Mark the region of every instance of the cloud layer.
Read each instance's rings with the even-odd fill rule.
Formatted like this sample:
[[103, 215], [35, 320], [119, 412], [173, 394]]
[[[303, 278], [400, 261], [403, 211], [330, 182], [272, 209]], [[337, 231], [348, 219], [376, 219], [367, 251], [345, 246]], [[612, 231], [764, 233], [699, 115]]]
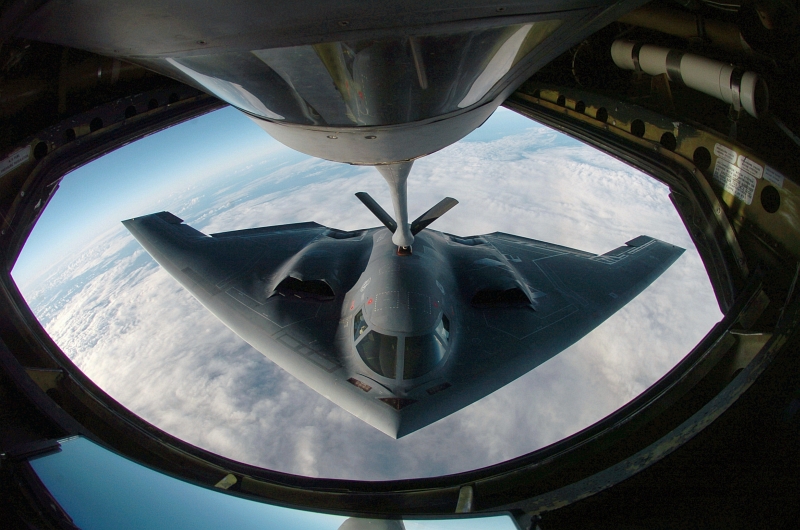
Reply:
[[[643, 233], [686, 248], [687, 252], [654, 284], [595, 331], [558, 356], [486, 398], [401, 440], [392, 440], [326, 400], [285, 373], [223, 326], [160, 268], [121, 226], [108, 230], [25, 295], [48, 332], [85, 373], [117, 400], [152, 424], [205, 449], [255, 465], [303, 475], [376, 480], [447, 474], [490, 465], [543, 447], [592, 424], [635, 397], [673, 367], [721, 317], [702, 263], [671, 203], [667, 188], [616, 160], [531, 122], [528, 130], [490, 141], [463, 141], [415, 163], [408, 185], [411, 219], [445, 196], [455, 196], [461, 203], [431, 228], [461, 235], [503, 231], [602, 254]], [[374, 169], [330, 163], [287, 152], [239, 170], [224, 181], [198, 184], [168, 198], [157, 198], [148, 212], [169, 209], [205, 233], [310, 220], [344, 230], [377, 225], [376, 220], [352, 194], [365, 190], [387, 207], [391, 204], [385, 184]], [[503, 109], [491, 120], [519, 120]]]

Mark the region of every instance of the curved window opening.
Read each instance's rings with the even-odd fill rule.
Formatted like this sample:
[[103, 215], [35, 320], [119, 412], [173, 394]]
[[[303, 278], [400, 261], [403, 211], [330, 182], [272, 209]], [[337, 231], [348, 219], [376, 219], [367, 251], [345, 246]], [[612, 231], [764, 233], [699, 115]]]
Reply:
[[367, 366], [376, 373], [384, 377], [390, 378], [394, 378], [396, 373], [397, 349], [397, 337], [393, 336], [384, 335], [374, 331], [370, 331], [356, 346], [358, 353]]
[[422, 336], [406, 337], [405, 341], [403, 379], [413, 379], [421, 376], [431, 371], [444, 357], [446, 347], [442, 340], [436, 335], [432, 333]]
[[359, 310], [359, 311], [354, 319], [354, 340], [356, 340], [367, 331], [368, 325], [363, 315], [363, 311]]
[[529, 305], [530, 301], [523, 291], [518, 287], [505, 290], [500, 290], [486, 289], [478, 291], [472, 298], [472, 305], [479, 307], [517, 307]]
[[[702, 262], [669, 197], [670, 189], [623, 165], [502, 107], [463, 143], [426, 158], [433, 170], [420, 176], [420, 186], [436, 186], [437, 175], [451, 175], [444, 181], [481, 194], [501, 191], [504, 208], [488, 209], [483, 201], [460, 196], [471, 234], [491, 234], [507, 225], [509, 208], [515, 212], [514, 232], [498, 239], [511, 266], [523, 270], [545, 249], [576, 248], [597, 255], [621, 245], [620, 229], [634, 237], [643, 233], [688, 249], [666, 274], [588, 337], [549, 360], [548, 369], [535, 369], [496, 391], [513, 423], [496, 416], [496, 399], [482, 400], [400, 441], [381, 434], [281, 368], [267, 356], [254, 355], [251, 347], [169, 278], [118, 220], [167, 209], [203, 233], [223, 233], [248, 227], [307, 220], [295, 212], [301, 203], [324, 219], [347, 214], [347, 204], [320, 191], [338, 186], [339, 178], [361, 179], [363, 167], [315, 161], [282, 147], [251, 158], [253, 147], [264, 142], [259, 129], [250, 140], [251, 121], [230, 107], [124, 146], [62, 178], [13, 269], [14, 279], [42, 325], [79, 370], [118, 403], [169, 434], [203, 450], [279, 472], [328, 478], [381, 481], [460, 473], [526, 454], [585, 428], [630, 401], [682, 359], [719, 319], [719, 308]], [[434, 321], [424, 330], [445, 343], [444, 358], [420, 378], [403, 381], [403, 371], [412, 372], [414, 339], [408, 339], [408, 368], [399, 366], [404, 340], [385, 337], [399, 351], [387, 353], [390, 379], [382, 379], [379, 354], [370, 369], [360, 355], [367, 351], [371, 320], [356, 295], [344, 299], [336, 287], [337, 303], [310, 300], [270, 305], [297, 310], [297, 319], [280, 341], [310, 363], [336, 372], [328, 342], [307, 340], [318, 330], [353, 337], [334, 344], [357, 365], [340, 383], [379, 409], [393, 410], [377, 398], [395, 396], [388, 387], [404, 382], [419, 401], [401, 412], [424, 409], [428, 396], [440, 399], [458, 390], [458, 368], [449, 366], [463, 352], [491, 350], [505, 333], [492, 331], [478, 343], [468, 332], [469, 319], [454, 306], [431, 305], [432, 319], [446, 307], [448, 320]], [[264, 311], [264, 285], [270, 281], [260, 265], [274, 258], [273, 233], [256, 231], [263, 242], [253, 247], [254, 273], [230, 278], [226, 295], [255, 312]], [[556, 298], [542, 283], [530, 281], [544, 294], [538, 310], [485, 307], [478, 312], [504, 330], [526, 321], [544, 325]], [[429, 231], [431, 248], [443, 250], [436, 267], [450, 266], [449, 251], [482, 258], [488, 241], [481, 238], [452, 238]], [[326, 435], [309, 438], [314, 453], [328, 455], [310, 464], [272, 446], [291, 447], [306, 424], [296, 418], [313, 410], [313, 429]], [[496, 171], [530, 173], [529, 185], [507, 189], [486, 176]], [[454, 459], [435, 449], [437, 439], [462, 439], [465, 458]], [[539, 201], [543, 195], [558, 197], [566, 186], [586, 217], [560, 201]], [[475, 168], [467, 172], [451, 172], [465, 152], [475, 152]], [[513, 145], [523, 159], [499, 160], [491, 154], [504, 145]], [[318, 231], [326, 245], [359, 246], [355, 238], [337, 241], [309, 226], [303, 233]], [[267, 421], [246, 421], [260, 414], [267, 400], [276, 407]], [[518, 286], [478, 284], [464, 300], [468, 305], [477, 290]], [[340, 263], [337, 274], [362, 274], [358, 267]], [[542, 238], [551, 240], [512, 250], [521, 240]], [[608, 194], [609, 167], [621, 185]], [[350, 376], [373, 388], [368, 393], [346, 381]], [[249, 440], [272, 439], [270, 447], [254, 448]], [[343, 230], [361, 228], [357, 221], [332, 225]], [[217, 172], [216, 154], [233, 165]], [[241, 233], [225, 242], [232, 249], [242, 244]], [[455, 296], [458, 285], [447, 284], [442, 297]], [[524, 340], [533, 345], [551, 326]], [[196, 428], [200, 424], [216, 424], [214, 432]], [[233, 267], [247, 264], [238, 257], [228, 262]], [[109, 171], [120, 172], [111, 184], [107, 178]], [[310, 313], [326, 318], [300, 320]], [[329, 177], [321, 170], [330, 167], [336, 171]], [[170, 370], [151, 369], [167, 362]], [[326, 266], [331, 254], [318, 256]], [[165, 400], [161, 388], [173, 389]], [[567, 156], [570, 164], [553, 164]], [[92, 200], [101, 192], [105, 201]]]
[[437, 325], [436, 332], [446, 345], [449, 341], [450, 333], [450, 325], [449, 320], [446, 315], [442, 315], [442, 318]]
[[363, 230], [345, 231], [330, 228], [324, 233], [327, 237], [340, 240], [356, 238], [361, 236], [367, 231]]
[[473, 246], [485, 244], [485, 240], [479, 236], [465, 237], [461, 237], [448, 234], [451, 241], [464, 245]]
[[323, 301], [332, 300], [335, 298], [335, 294], [329, 285], [323, 280], [313, 280], [305, 281], [289, 276], [278, 284], [274, 291], [284, 296], [290, 297]]

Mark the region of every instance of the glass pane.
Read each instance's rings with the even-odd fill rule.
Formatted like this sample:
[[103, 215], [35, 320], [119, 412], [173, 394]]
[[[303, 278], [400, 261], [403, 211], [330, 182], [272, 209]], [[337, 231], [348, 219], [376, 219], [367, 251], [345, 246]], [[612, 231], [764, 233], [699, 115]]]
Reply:
[[519, 527], [509, 515], [496, 515], [492, 516], [484, 516], [444, 519], [410, 520], [406, 519], [402, 520], [406, 530], [519, 530]]
[[[342, 530], [348, 528], [368, 528], [374, 521], [288, 508], [242, 498], [217, 490], [197, 486], [169, 476], [131, 461], [86, 439], [78, 437], [61, 441], [61, 451], [32, 459], [30, 463], [40, 480], [80, 529], [183, 529], [258, 528], [266, 530]], [[408, 530], [518, 530], [513, 518], [503, 513], [490, 516], [416, 520], [402, 519], [402, 525]]]
[[442, 338], [446, 345], [449, 341], [450, 332], [449, 319], [443, 314], [442, 318], [436, 328], [436, 332], [437, 332], [440, 338]]
[[370, 369], [378, 374], [388, 378], [394, 378], [396, 373], [397, 341], [397, 337], [385, 335], [372, 331], [357, 344], [357, 349], [361, 357]]
[[433, 334], [429, 334], [423, 336], [407, 337], [405, 341], [403, 379], [412, 379], [422, 376], [431, 370], [443, 359], [445, 351], [445, 347], [437, 337]]
[[[408, 37], [383, 40], [343, 41], [293, 47], [164, 59], [173, 73], [177, 70], [201, 87], [235, 106], [260, 117], [299, 124], [329, 126], [377, 126], [413, 122], [446, 114], [478, 103], [518, 63], [561, 24], [558, 19], [450, 34]], [[150, 65], [158, 69], [158, 61]]]
[[363, 313], [360, 309], [354, 319], [354, 340], [357, 340], [362, 334], [366, 332], [368, 326], [363, 316]]
[[[537, 239], [545, 227], [555, 244], [602, 253], [621, 244], [620, 234], [647, 234], [689, 249], [662, 278], [584, 340], [492, 395], [398, 441], [377, 431], [283, 370], [265, 355], [257, 353], [164, 273], [118, 221], [164, 209], [177, 213], [191, 226], [208, 233], [312, 220], [330, 219], [336, 229], [361, 230], [372, 216], [358, 216], [345, 201], [351, 192], [360, 191], [368, 168], [315, 160], [273, 142], [238, 111], [229, 107], [133, 142], [65, 176], [42, 214], [13, 270], [14, 278], [44, 328], [83, 373], [134, 414], [186, 442], [238, 461], [299, 475], [379, 481], [460, 473], [518, 457], [583, 429], [628, 402], [679, 362], [722, 316], [703, 263], [669, 197], [669, 188], [625, 165], [501, 106], [484, 125], [458, 144], [430, 156], [412, 171], [418, 189], [458, 188], [460, 205], [420, 234], [420, 242], [433, 230], [466, 235], [491, 233], [508, 225], [504, 212], [515, 211], [515, 235]], [[445, 356], [472, 343], [452, 319]], [[361, 308], [340, 302], [351, 322], [338, 330], [354, 337], [353, 318]], [[456, 457], [437, 449], [439, 440], [463, 440]], [[503, 208], [488, 209], [482, 197], [501, 191]], [[498, 398], [518, 422], [506, 422], [495, 413]], [[524, 186], [501, 179], [501, 175], [527, 175]], [[329, 367], [328, 359], [303, 350], [308, 360]], [[507, 148], [517, 154], [500, 160], [496, 154]], [[339, 270], [340, 277], [352, 266], [325, 264]], [[454, 171], [467, 157], [470, 171]], [[502, 329], [515, 319], [493, 321]], [[526, 258], [510, 251], [508, 260]], [[330, 241], [342, 247], [354, 241]], [[478, 249], [450, 241], [467, 251]]]
[[64, 440], [60, 452], [33, 459], [29, 462], [42, 482], [78, 527], [84, 530], [103, 529], [196, 529], [249, 528], [300, 530], [311, 528], [323, 530], [337, 530], [347, 517], [291, 509], [249, 500], [198, 486], [173, 478], [131, 461], [84, 438]]

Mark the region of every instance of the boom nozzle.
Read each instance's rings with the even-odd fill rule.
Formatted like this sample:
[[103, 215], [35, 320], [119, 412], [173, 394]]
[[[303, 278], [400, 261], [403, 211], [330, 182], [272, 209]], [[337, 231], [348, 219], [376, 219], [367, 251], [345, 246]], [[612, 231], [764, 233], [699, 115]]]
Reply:
[[366, 192], [359, 192], [354, 195], [393, 233], [392, 241], [398, 246], [398, 255], [410, 255], [414, 236], [459, 203], [456, 199], [449, 197], [443, 199], [411, 223], [408, 222], [407, 203], [407, 178], [413, 162], [404, 162], [400, 163], [376, 166], [389, 185], [395, 213], [395, 220]]
[[399, 247], [411, 247], [414, 241], [414, 237], [411, 232], [408, 220], [407, 203], [407, 179], [413, 163], [412, 161], [389, 164], [375, 166], [387, 182], [392, 200], [393, 204], [397, 229], [393, 233], [392, 239], [393, 243]]

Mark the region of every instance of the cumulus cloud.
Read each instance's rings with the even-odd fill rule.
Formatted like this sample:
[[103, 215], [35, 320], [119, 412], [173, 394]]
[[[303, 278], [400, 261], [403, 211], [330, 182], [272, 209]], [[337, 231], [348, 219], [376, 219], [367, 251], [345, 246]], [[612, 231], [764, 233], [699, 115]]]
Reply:
[[[686, 248], [687, 252], [645, 292], [572, 347], [497, 392], [443, 420], [399, 440], [392, 440], [344, 411], [288, 375], [229, 331], [162, 270], [121, 226], [111, 229], [25, 294], [46, 329], [78, 366], [109, 394], [144, 419], [189, 442], [234, 459], [269, 468], [304, 475], [375, 480], [447, 474], [490, 465], [537, 449], [593, 424], [639, 394], [672, 368], [721, 317], [701, 261], [668, 198], [668, 189], [622, 163], [534, 123], [524, 132], [489, 141], [462, 142], [416, 162], [409, 181], [409, 202], [412, 219], [446, 195], [456, 197], [461, 203], [433, 225], [434, 229], [464, 235], [503, 231], [602, 254], [643, 233]], [[246, 167], [224, 181], [205, 182], [154, 202], [152, 210], [169, 209], [205, 233], [310, 220], [345, 230], [377, 225], [375, 218], [352, 195], [366, 190], [389, 209], [390, 201], [384, 182], [373, 168], [353, 167], [287, 153]]]

